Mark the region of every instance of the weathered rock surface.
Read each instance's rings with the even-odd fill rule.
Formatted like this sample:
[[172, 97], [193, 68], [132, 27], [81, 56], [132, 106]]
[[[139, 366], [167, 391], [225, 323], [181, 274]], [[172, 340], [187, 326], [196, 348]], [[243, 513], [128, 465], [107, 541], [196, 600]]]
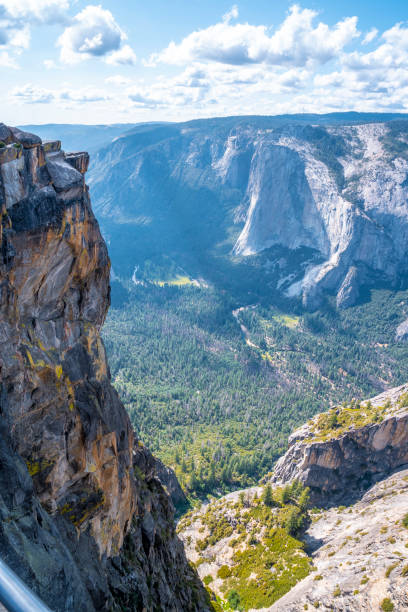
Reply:
[[[337, 433], [336, 426], [322, 436], [317, 427], [320, 415], [316, 416], [307, 424], [292, 434], [289, 439], [289, 448], [286, 454], [280, 458], [273, 470], [272, 483], [285, 483], [297, 478], [310, 488], [313, 502], [320, 505], [330, 505], [342, 503], [353, 498], [398, 467], [408, 463], [408, 406], [398, 404], [401, 396], [408, 392], [408, 384], [385, 392], [371, 400], [372, 409], [386, 406], [384, 414], [378, 420], [359, 427], [350, 426], [348, 430]], [[349, 408], [350, 414], [357, 413], [358, 408]]]
[[13, 139], [14, 158], [0, 157], [1, 252], [0, 267], [0, 456], [0, 518], [0, 550], [4, 558], [55, 611], [130, 610], [206, 610], [206, 594], [187, 563], [182, 546], [174, 533], [171, 503], [157, 477], [154, 457], [136, 444], [129, 419], [111, 383], [104, 348], [99, 334], [109, 303], [109, 262], [106, 247], [91, 209], [88, 190], [83, 175], [88, 162], [85, 153], [67, 159], [58, 144], [44, 147], [37, 136], [0, 125], [0, 133]]
[[268, 612], [300, 612], [306, 609], [313, 610], [318, 606], [319, 610], [345, 612], [380, 611], [383, 599], [390, 599], [396, 612], [402, 612], [408, 609], [407, 579], [408, 567], [408, 555], [407, 551], [408, 531], [401, 521], [407, 513], [408, 503], [408, 468], [397, 472], [370, 488], [359, 502], [349, 507], [333, 508], [316, 515], [305, 535], [306, 543], [311, 551], [315, 571], [297, 585], [270, 608]]
[[399, 325], [398, 326], [395, 333], [395, 340], [398, 342], [402, 341], [406, 341], [408, 338], [408, 319], [406, 319]]

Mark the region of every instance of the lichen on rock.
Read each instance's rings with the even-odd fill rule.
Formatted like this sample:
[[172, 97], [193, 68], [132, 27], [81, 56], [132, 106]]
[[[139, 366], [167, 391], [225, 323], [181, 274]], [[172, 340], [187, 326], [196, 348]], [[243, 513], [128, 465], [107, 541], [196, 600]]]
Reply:
[[[206, 610], [206, 593], [188, 565], [174, 531], [171, 505], [152, 467], [156, 461], [151, 456], [143, 468], [143, 480], [133, 470], [135, 437], [126, 412], [110, 381], [104, 346], [99, 335], [109, 304], [109, 257], [92, 210], [84, 177], [89, 159], [86, 153], [64, 154], [58, 141], [43, 144], [39, 137], [0, 124], [0, 136], [6, 146], [0, 150], [1, 253], [0, 258], [0, 325], [1, 425], [5, 435], [3, 443], [14, 450], [7, 463], [0, 462], [0, 479], [18, 471], [13, 497], [2, 491], [0, 539], [0, 552], [54, 610], [120, 610], [125, 603], [132, 609]], [[25, 506], [26, 518], [20, 517], [19, 506]], [[72, 596], [72, 579], [78, 586], [76, 595]], [[131, 560], [126, 555], [129, 548], [135, 551]], [[56, 572], [65, 573], [57, 579]]]

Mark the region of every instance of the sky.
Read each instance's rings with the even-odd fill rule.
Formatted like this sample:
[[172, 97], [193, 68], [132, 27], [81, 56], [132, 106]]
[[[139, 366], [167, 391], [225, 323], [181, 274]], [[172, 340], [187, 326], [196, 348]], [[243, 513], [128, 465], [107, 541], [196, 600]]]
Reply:
[[235, 2], [220, 0], [102, 0], [93, 3], [85, 0], [0, 0], [0, 66], [2, 85], [0, 92], [1, 121], [12, 125], [50, 123], [120, 123], [146, 121], [178, 121], [211, 116], [347, 111], [408, 112], [408, 21], [407, 0], [305, 0], [301, 3], [284, 0], [243, 0]]

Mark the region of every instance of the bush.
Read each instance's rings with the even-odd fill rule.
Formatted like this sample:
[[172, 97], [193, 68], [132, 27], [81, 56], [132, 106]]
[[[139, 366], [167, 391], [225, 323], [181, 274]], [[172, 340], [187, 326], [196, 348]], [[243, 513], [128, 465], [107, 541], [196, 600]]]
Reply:
[[402, 523], [404, 527], [408, 528], [408, 513], [406, 514], [405, 515], [402, 520]]
[[381, 604], [381, 609], [385, 612], [392, 612], [394, 609], [394, 605], [390, 598], [384, 598]]
[[226, 565], [224, 565], [220, 567], [217, 573], [217, 577], [224, 580], [225, 579], [231, 576], [231, 569]]
[[205, 585], [209, 585], [213, 580], [213, 577], [210, 575], [206, 575], [203, 579], [203, 581]]
[[234, 588], [233, 590], [231, 590], [228, 596], [228, 603], [230, 607], [234, 610], [238, 610], [240, 605], [240, 597], [238, 593]]

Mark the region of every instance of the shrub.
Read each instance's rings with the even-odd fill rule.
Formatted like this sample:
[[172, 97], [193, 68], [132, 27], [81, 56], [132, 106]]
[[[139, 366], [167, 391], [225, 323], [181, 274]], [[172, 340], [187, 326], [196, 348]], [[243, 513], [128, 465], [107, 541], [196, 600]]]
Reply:
[[217, 577], [224, 580], [225, 579], [231, 576], [231, 569], [226, 565], [224, 565], [219, 568], [217, 573]]
[[213, 580], [213, 577], [210, 575], [206, 575], [203, 579], [203, 581], [205, 585], [209, 585]]
[[402, 520], [402, 523], [404, 527], [408, 528], [408, 513], [406, 514], [405, 515]]
[[394, 605], [390, 598], [384, 598], [381, 604], [381, 609], [385, 612], [392, 612], [394, 609]]
[[235, 610], [239, 609], [240, 603], [240, 597], [238, 593], [235, 589], [234, 589], [229, 592], [228, 599], [228, 603], [230, 607], [234, 610]]
[[336, 585], [336, 587], [333, 593], [334, 598], [335, 597], [339, 597], [341, 595], [341, 591], [339, 585]]
[[404, 577], [408, 576], [408, 565], [405, 565], [402, 569], [401, 573]]
[[6, 146], [6, 144], [2, 141], [0, 141], [0, 149], [5, 148]]

